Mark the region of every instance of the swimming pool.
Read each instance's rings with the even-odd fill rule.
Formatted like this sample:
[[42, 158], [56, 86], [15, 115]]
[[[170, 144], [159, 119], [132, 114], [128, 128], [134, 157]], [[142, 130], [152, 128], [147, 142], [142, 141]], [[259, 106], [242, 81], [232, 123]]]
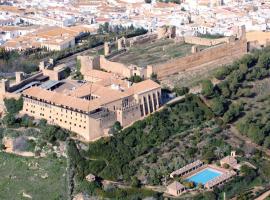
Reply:
[[223, 172], [220, 172], [216, 170], [209, 168], [207, 168], [197, 173], [192, 176], [187, 178], [186, 180], [194, 182], [196, 185], [200, 183], [204, 185], [209, 181], [214, 179], [215, 178], [223, 174], [221, 173]]

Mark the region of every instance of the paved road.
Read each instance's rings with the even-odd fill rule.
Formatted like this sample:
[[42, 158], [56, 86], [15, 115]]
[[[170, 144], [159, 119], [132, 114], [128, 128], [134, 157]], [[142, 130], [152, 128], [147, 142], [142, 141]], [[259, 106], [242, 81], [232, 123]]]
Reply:
[[88, 49], [74, 54], [70, 56], [57, 61], [56, 63], [59, 64], [65, 64], [69, 67], [71, 68], [75, 68], [76, 66], [76, 62], [77, 56], [82, 55], [86, 55], [91, 51], [95, 50], [97, 51], [102, 49], [103, 47], [103, 45], [99, 45], [101, 46], [96, 46], [98, 47]]
[[261, 195], [257, 198], [254, 200], [263, 200], [267, 198], [268, 197], [270, 197], [270, 190], [267, 191]]

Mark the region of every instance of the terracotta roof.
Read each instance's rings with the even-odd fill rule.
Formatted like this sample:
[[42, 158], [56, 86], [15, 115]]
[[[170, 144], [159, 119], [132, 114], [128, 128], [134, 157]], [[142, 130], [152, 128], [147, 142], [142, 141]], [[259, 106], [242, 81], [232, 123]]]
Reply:
[[144, 81], [143, 81], [132, 85], [132, 86], [125, 91], [129, 94], [138, 94], [142, 93], [156, 89], [160, 88], [161, 86], [157, 83], [149, 79]]
[[237, 164], [237, 160], [232, 156], [227, 156], [223, 158], [219, 161], [221, 162], [228, 163], [226, 164], [232, 165], [236, 165]]
[[64, 106], [82, 111], [87, 112], [94, 110], [100, 107], [100, 106], [97, 102], [93, 101], [90, 101], [74, 97], [65, 95], [60, 93], [55, 92], [46, 90], [38, 87], [33, 87], [24, 91], [23, 94], [24, 96], [33, 97], [39, 100], [43, 100], [49, 103], [54, 104], [60, 106]]
[[92, 83], [87, 83], [76, 89], [70, 92], [70, 95], [73, 96], [78, 97], [82, 97], [87, 96], [91, 94], [95, 96], [98, 96], [98, 98], [91, 101], [97, 101], [102, 105], [112, 102], [125, 97], [129, 96], [127, 93], [123, 92], [99, 85]]
[[176, 175], [179, 175], [183, 173], [187, 172], [192, 169], [199, 166], [203, 165], [203, 162], [199, 160], [196, 161], [191, 163], [187, 165], [186, 165], [183, 167], [175, 171], [170, 174], [170, 177], [172, 177]]
[[169, 188], [177, 191], [185, 188], [185, 186], [184, 186], [180, 183], [176, 181], [174, 181], [174, 182], [167, 186], [167, 188]]
[[219, 184], [220, 183], [225, 182], [223, 181], [227, 180], [236, 175], [236, 172], [232, 171], [230, 171], [228, 172], [223, 174], [209, 181], [205, 184], [205, 187], [209, 188]]

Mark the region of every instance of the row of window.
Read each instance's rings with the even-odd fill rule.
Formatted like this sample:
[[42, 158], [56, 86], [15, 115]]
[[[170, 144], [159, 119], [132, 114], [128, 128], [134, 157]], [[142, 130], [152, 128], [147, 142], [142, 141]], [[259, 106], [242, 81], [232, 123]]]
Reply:
[[[58, 118], [54, 119], [57, 121], [63, 122], [67, 124], [68, 122], [66, 121], [64, 121], [61, 119], [58, 120]], [[80, 129], [82, 127], [80, 123], [78, 126]], [[73, 124], [76, 128], [77, 124], [76, 123]], [[70, 122], [69, 121], [69, 125], [72, 125], [72, 122]], [[83, 126], [84, 129], [86, 129], [86, 126]], [[54, 120], [53, 121], [54, 123]]]
[[[24, 100], [25, 102], [30, 102], [31, 107], [35, 108], [35, 105], [32, 104], [34, 104], [45, 107], [51, 108], [53, 107], [49, 104], [35, 100], [27, 98], [24, 98]], [[82, 114], [83, 113], [78, 113], [74, 111], [68, 110], [70, 109], [61, 108], [61, 112], [70, 113], [71, 115], [75, 114], [75, 116], [78, 116], [82, 118], [82, 117], [85, 118], [86, 118], [86, 115]], [[29, 106], [29, 104], [28, 103], [25, 105]], [[43, 109], [44, 111], [44, 108]]]

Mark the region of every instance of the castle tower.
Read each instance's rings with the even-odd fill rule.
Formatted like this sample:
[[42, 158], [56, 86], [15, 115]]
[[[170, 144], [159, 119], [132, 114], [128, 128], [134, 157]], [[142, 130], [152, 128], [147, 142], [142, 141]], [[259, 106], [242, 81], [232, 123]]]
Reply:
[[175, 38], [176, 36], [176, 27], [174, 26], [170, 26], [169, 31], [169, 37], [171, 38]]
[[246, 40], [246, 29], [245, 25], [242, 25], [240, 28], [240, 39], [244, 40], [245, 38]]
[[118, 46], [118, 50], [121, 50], [126, 47], [126, 41], [125, 37], [123, 37], [117, 40]]
[[80, 63], [80, 71], [82, 75], [83, 73], [83, 75], [88, 71], [94, 69], [100, 69], [100, 56], [78, 56], [77, 59]]
[[49, 59], [49, 64], [53, 66], [54, 64], [54, 59], [52, 58]]
[[20, 83], [23, 79], [23, 72], [15, 72], [16, 82], [16, 84]]
[[197, 45], [193, 45], [191, 49], [191, 53], [197, 53], [199, 50]]
[[245, 25], [241, 25], [243, 26], [235, 26], [234, 29], [235, 34], [237, 38], [241, 40], [245, 40], [246, 38], [246, 30]]
[[41, 71], [45, 69], [45, 61], [41, 61], [39, 64], [39, 70]]
[[165, 26], [161, 26], [163, 27], [158, 27], [157, 32], [158, 35], [158, 39], [162, 39], [162, 38], [166, 37], [167, 29], [167, 27]]
[[236, 157], [236, 151], [231, 151], [231, 155], [232, 157]]
[[2, 79], [0, 83], [0, 91], [2, 94], [6, 93], [9, 89], [9, 80], [7, 79]]
[[108, 42], [105, 42], [104, 45], [104, 55], [107, 56], [111, 53], [111, 51], [110, 46]]

